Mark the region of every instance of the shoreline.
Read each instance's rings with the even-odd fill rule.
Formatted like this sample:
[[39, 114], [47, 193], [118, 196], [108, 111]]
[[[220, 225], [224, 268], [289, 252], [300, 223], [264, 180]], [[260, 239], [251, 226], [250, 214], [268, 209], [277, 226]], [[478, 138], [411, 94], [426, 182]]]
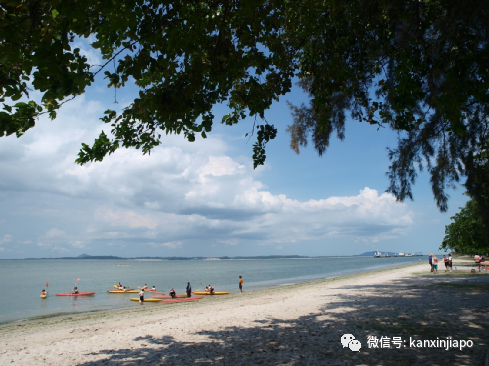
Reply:
[[[418, 265], [419, 262], [397, 265], [392, 267], [356, 272], [352, 274], [327, 277], [303, 282], [296, 282], [288, 284], [278, 285], [272, 285], [271, 287], [267, 287], [245, 292], [247, 295], [258, 294], [264, 292], [268, 293], [273, 290], [284, 290], [296, 288], [300, 286], [309, 286], [335, 280], [347, 279], [366, 274], [373, 274], [397, 269], [405, 267]], [[89, 314], [108, 313], [114, 312], [127, 311], [135, 308], [136, 305], [129, 304], [127, 307], [77, 312], [66, 312], [50, 314], [3, 322], [0, 322], [0, 334], [3, 327], [16, 326], [34, 322], [60, 318], [89, 315]], [[238, 291], [225, 296], [221, 296], [221, 300], [225, 300], [237, 295], [242, 296]], [[193, 302], [193, 304], [197, 304], [197, 302]], [[148, 304], [149, 306], [156, 304]]]
[[[467, 273], [430, 275], [427, 263], [415, 263], [337, 277], [225, 296], [214, 296], [196, 302], [176, 304], [145, 304], [132, 308], [71, 315], [2, 326], [0, 330], [0, 360], [1, 364], [28, 365], [186, 365], [191, 364], [252, 365], [444, 365], [448, 360], [451, 365], [482, 365], [489, 348], [489, 340], [486, 334], [489, 324], [485, 312], [489, 287], [489, 275], [471, 275]], [[409, 339], [433, 340], [438, 338], [468, 339], [473, 342], [473, 347], [462, 349], [453, 348], [449, 350], [409, 347]], [[369, 336], [403, 337], [408, 343], [400, 349], [369, 348], [366, 343]], [[360, 352], [354, 352], [340, 343], [343, 334], [352, 334], [362, 345]]]

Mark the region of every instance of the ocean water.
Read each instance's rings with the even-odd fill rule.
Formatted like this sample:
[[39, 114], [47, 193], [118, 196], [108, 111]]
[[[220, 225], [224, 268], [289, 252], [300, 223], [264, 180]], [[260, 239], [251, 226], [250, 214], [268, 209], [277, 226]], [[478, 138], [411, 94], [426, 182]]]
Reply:
[[[344, 275], [421, 261], [427, 261], [427, 257], [398, 257], [384, 258], [362, 257], [332, 257], [330, 258], [254, 260], [203, 260], [169, 261], [109, 260], [0, 260], [0, 291], [3, 295], [0, 299], [0, 323], [25, 320], [36, 317], [67, 313], [103, 310], [141, 306], [136, 302], [130, 302], [129, 297], [137, 297], [137, 294], [109, 294], [106, 290], [111, 290], [119, 281], [125, 286], [136, 288], [145, 284], [167, 294], [172, 287], [179, 293], [184, 293], [188, 281], [194, 291], [210, 284], [220, 291], [238, 292], [238, 279], [241, 274], [244, 281], [244, 291], [248, 291]], [[94, 296], [55, 296], [55, 293], [71, 292], [77, 278], [81, 280], [76, 284], [80, 292], [96, 292]], [[39, 296], [47, 281], [49, 294], [48, 299], [41, 299]], [[155, 307], [157, 304], [142, 304]], [[130, 266], [116, 266], [124, 263]]]

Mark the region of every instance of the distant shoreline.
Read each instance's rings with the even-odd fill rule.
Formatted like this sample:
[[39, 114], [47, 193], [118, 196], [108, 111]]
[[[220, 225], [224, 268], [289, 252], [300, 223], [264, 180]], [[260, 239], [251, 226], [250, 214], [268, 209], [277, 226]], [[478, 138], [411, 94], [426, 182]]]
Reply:
[[[82, 255], [75, 257], [40, 258], [34, 258], [0, 259], [1, 260], [88, 260], [132, 260], [136, 261], [139, 260], [143, 261], [158, 260], [172, 261], [185, 260], [185, 261], [190, 260], [259, 260], [282, 259], [313, 259], [336, 258], [367, 257], [371, 257], [374, 255], [369, 253], [348, 256], [344, 255], [334, 256], [336, 255], [324, 256], [305, 256], [295, 255], [283, 256], [279, 255], [263, 256], [241, 256], [231, 257], [227, 256], [219, 257], [129, 257], [107, 256], [98, 256]], [[424, 253], [420, 255], [412, 255], [417, 257], [426, 256]]]

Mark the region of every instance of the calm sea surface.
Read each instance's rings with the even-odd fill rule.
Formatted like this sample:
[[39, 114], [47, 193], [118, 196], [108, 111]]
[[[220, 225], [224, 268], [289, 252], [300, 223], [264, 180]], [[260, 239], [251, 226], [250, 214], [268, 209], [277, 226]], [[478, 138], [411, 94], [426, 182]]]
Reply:
[[[219, 291], [238, 292], [238, 275], [243, 276], [245, 292], [253, 290], [344, 275], [421, 261], [427, 261], [426, 257], [375, 258], [371, 257], [314, 258], [312, 259], [237, 260], [144, 261], [132, 260], [0, 260], [0, 291], [3, 295], [0, 299], [0, 323], [23, 320], [35, 317], [66, 313], [102, 310], [139, 306], [138, 302], [130, 302], [129, 297], [137, 297], [137, 294], [110, 294], [106, 292], [119, 282], [132, 288], [146, 284], [167, 294], [172, 286], [179, 293], [184, 293], [187, 282], [191, 283], [193, 290], [201, 289], [200, 282], [205, 286], [211, 284]], [[54, 296], [54, 293], [71, 292], [77, 278], [81, 278], [77, 285], [80, 292], [96, 292], [95, 296], [80, 296], [75, 298], [66, 296]], [[39, 296], [48, 281], [49, 297], [43, 300]], [[118, 264], [129, 264], [129, 266], [115, 266]], [[158, 303], [144, 305], [154, 306]]]

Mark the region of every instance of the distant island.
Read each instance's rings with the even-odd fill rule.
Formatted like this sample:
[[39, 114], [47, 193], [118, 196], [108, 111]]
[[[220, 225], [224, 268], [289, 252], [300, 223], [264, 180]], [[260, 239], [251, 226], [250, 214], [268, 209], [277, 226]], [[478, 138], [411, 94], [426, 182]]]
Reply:
[[158, 257], [154, 256], [134, 257], [104, 256], [93, 256], [85, 254], [82, 254], [76, 257], [43, 258], [25, 258], [26, 260], [43, 259], [75, 259], [79, 260], [90, 259], [99, 259], [136, 260], [209, 260], [244, 259], [290, 259], [313, 258], [321, 258], [319, 257], [313, 257], [294, 255], [281, 255], [259, 256], [243, 256], [231, 257], [227, 256], [219, 257], [178, 257], [174, 256], [170, 257]]
[[[247, 260], [251, 259], [255, 260], [260, 259], [264, 260], [271, 259], [304, 259], [321, 258], [346, 257], [344, 256], [311, 256], [289, 255], [280, 255], [258, 256], [238, 256], [232, 257], [228, 256], [218, 257], [180, 257], [176, 256], [166, 257], [149, 256], [139, 257], [130, 257], [108, 256], [93, 256], [86, 254], [82, 254], [75, 257], [44, 258], [23, 258], [26, 260], [59, 259], [82, 260], [90, 259], [92, 260], [96, 259], [105, 260], [178, 260]], [[372, 257], [377, 252], [373, 251], [357, 255], [353, 255], [353, 257], [363, 256]], [[392, 256], [396, 255], [398, 253], [390, 252], [381, 252], [385, 254]], [[416, 254], [417, 257], [422, 254]]]

